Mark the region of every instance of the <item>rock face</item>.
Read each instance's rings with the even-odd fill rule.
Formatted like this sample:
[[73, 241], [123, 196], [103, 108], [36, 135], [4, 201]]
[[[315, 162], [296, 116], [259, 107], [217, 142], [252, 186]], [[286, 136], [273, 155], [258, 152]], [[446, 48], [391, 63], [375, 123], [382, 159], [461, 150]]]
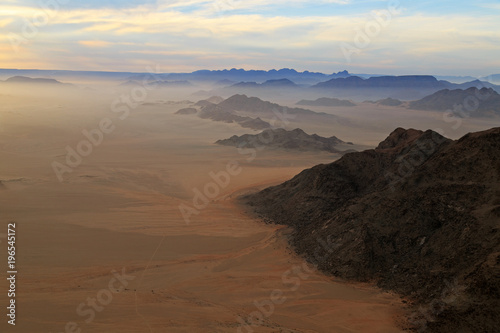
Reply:
[[312, 106], [331, 106], [329, 107], [345, 106], [349, 107], [351, 106], [355, 106], [356, 104], [351, 101], [347, 100], [343, 100], [335, 98], [319, 98], [315, 100], [302, 100], [296, 103], [297, 105]]
[[420, 100], [411, 102], [409, 107], [413, 109], [424, 110], [449, 111], [454, 112], [455, 115], [463, 117], [467, 116], [476, 117], [496, 115], [500, 115], [500, 96], [496, 91], [491, 88], [484, 88], [480, 89], [472, 87], [465, 90], [459, 89], [451, 90], [447, 89], [441, 90]]
[[500, 307], [500, 128], [469, 134], [456, 141], [449, 140], [430, 130], [425, 132], [398, 128], [375, 149], [345, 155], [336, 162], [307, 169], [285, 183], [242, 198], [268, 221], [292, 226], [294, 230], [291, 240], [297, 251], [324, 271], [343, 278], [365, 281], [377, 281], [379, 286], [395, 291], [409, 298], [413, 302], [415, 311], [409, 318], [409, 324], [418, 331], [445, 332], [497, 332]]
[[252, 148], [267, 147], [287, 149], [303, 151], [326, 151], [334, 153], [339, 153], [340, 151], [335, 147], [339, 144], [344, 143], [343, 141], [334, 136], [327, 138], [319, 136], [315, 134], [309, 135], [302, 130], [298, 128], [290, 131], [283, 129], [268, 129], [257, 135], [251, 135], [247, 134], [240, 136], [234, 136], [228, 139], [222, 140], [218, 140], [216, 144], [236, 147], [241, 148]]

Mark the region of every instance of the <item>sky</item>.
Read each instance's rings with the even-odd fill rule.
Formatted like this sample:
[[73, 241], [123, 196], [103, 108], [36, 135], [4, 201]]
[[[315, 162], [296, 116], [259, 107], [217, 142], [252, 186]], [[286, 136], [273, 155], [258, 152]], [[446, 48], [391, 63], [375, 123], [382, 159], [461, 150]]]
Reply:
[[0, 4], [0, 68], [147, 72], [147, 68], [159, 68], [161, 72], [189, 72], [201, 69], [223, 69], [238, 68], [263, 70], [286, 68], [332, 73], [346, 69], [353, 73], [394, 74], [468, 75], [477, 77], [500, 73], [500, 1], [486, 0], [425, 1], [395, 0], [386, 1], [372, 0], [212, 0], [86, 0], [2, 0]]

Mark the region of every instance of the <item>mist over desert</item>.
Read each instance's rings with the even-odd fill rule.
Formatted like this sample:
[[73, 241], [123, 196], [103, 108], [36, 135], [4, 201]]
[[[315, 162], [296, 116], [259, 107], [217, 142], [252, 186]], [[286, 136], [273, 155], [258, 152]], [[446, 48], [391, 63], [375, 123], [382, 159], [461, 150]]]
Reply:
[[82, 333], [87, 332], [286, 333], [497, 332], [500, 318], [500, 67], [498, 3], [442, 0], [438, 3], [394, 1], [320, 0], [273, 1], [201, 0], [184, 1], [142, 0], [106, 1], [24, 0], [0, 3], [0, 332]]
[[[299, 156], [285, 152], [261, 151], [252, 163], [234, 149], [212, 145], [216, 139], [244, 131], [236, 126], [174, 116], [178, 106], [138, 106], [125, 121], [120, 121], [104, 104], [85, 102], [85, 95], [77, 99], [52, 99], [50, 105], [43, 106], [44, 99], [27, 99], [21, 94], [10, 96], [9, 112], [2, 112], [2, 154], [10, 162], [2, 164], [2, 221], [18, 221], [20, 271], [18, 300], [23, 318], [15, 328], [24, 331], [64, 332], [67, 322], [75, 322], [83, 331], [102, 332], [116, 331], [221, 332], [237, 331], [238, 317], [246, 318], [257, 309], [253, 303], [267, 301], [274, 289], [283, 291], [283, 303], [275, 305], [273, 316], [266, 319], [257, 331], [328, 331], [332, 327], [338, 327], [339, 331], [398, 331], [393, 320], [399, 312], [400, 300], [394, 296], [363, 286], [335, 283], [312, 268], [287, 275], [282, 282], [283, 273], [306, 264], [289, 250], [281, 227], [267, 225], [246, 215], [232, 200], [233, 195], [248, 188], [259, 187], [285, 180], [307, 167], [337, 158], [326, 153], [306, 153]], [[105, 117], [115, 120], [116, 129], [101, 142], [83, 162], [59, 182], [51, 166], [52, 161], [64, 162], [65, 151], [62, 142], [74, 147], [83, 139], [81, 129], [93, 129]], [[211, 180], [209, 173], [225, 172], [227, 163], [238, 160], [240, 173], [231, 177], [227, 187], [219, 189], [221, 193], [187, 223], [177, 207], [182, 203], [192, 206], [195, 187], [202, 190]], [[84, 311], [92, 308], [86, 305], [78, 316], [76, 309], [103, 289], [107, 289], [113, 270], [126, 272], [133, 277], [126, 289], [114, 294], [101, 312], [94, 310], [95, 318]], [[316, 315], [300, 319], [295, 313], [299, 311]], [[105, 304], [109, 300], [100, 294]]]
[[[167, 89], [154, 89], [123, 118], [110, 107], [119, 94], [79, 91], [61, 95], [57, 89], [47, 88], [47, 95], [33, 96], [27, 87], [10, 87], [9, 95], [3, 96], [0, 150], [6, 162], [1, 165], [1, 221], [16, 221], [18, 234], [19, 290], [20, 318], [15, 328], [24, 332], [40, 331], [63, 332], [78, 329], [91, 332], [253, 332], [397, 332], [405, 306], [400, 297], [367, 284], [352, 283], [326, 276], [294, 254], [287, 242], [288, 228], [266, 224], [248, 214], [247, 209], [233, 202], [236, 196], [287, 180], [307, 167], [336, 160], [341, 155], [324, 152], [300, 152], [262, 147], [252, 153], [213, 144], [217, 139], [245, 133], [259, 133], [241, 126], [174, 114], [178, 109], [189, 104], [190, 94], [170, 96]], [[400, 126], [422, 128], [432, 127], [440, 118], [437, 112], [423, 112], [416, 116], [396, 107], [371, 107], [364, 104], [351, 108], [335, 108], [335, 114], [349, 119], [349, 125], [294, 122], [282, 123], [284, 129], [302, 128], [307, 131], [354, 141], [354, 148], [370, 147], [386, 135], [389, 129]], [[68, 151], [76, 152], [82, 163], [58, 175], [54, 162], [67, 166]], [[468, 119], [459, 132], [440, 124], [455, 136], [484, 127], [484, 121]], [[109, 119], [111, 132], [96, 134], [103, 119]], [[117, 274], [125, 276], [124, 285], [111, 281]], [[331, 113], [333, 108], [315, 107], [315, 111]], [[78, 155], [79, 146], [82, 151], [92, 149], [88, 156]], [[328, 240], [318, 239], [318, 247], [325, 246]], [[80, 143], [93, 141], [92, 148]], [[374, 111], [378, 120], [373, 127]]]

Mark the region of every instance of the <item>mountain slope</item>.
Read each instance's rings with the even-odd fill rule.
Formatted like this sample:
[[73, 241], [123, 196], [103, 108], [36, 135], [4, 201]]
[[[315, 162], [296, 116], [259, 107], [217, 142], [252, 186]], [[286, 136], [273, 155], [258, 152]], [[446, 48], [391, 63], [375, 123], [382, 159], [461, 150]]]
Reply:
[[345, 155], [334, 163], [316, 166], [301, 173], [285, 183], [248, 196], [243, 199], [268, 221], [293, 226], [292, 242], [298, 252], [325, 271], [340, 277], [364, 281], [377, 281], [380, 286], [393, 290], [411, 299], [417, 306], [409, 321], [415, 329], [436, 332], [496, 332], [500, 310], [500, 128], [469, 134], [456, 141], [449, 140], [432, 131], [405, 130], [400, 128], [395, 131], [375, 149]]

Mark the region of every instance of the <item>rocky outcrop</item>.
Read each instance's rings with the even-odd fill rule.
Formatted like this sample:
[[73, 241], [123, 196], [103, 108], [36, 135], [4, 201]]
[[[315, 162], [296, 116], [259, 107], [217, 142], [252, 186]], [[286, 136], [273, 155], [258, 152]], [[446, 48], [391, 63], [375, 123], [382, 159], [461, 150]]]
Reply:
[[395, 291], [408, 298], [414, 304], [408, 322], [415, 330], [435, 332], [497, 332], [500, 310], [500, 128], [469, 134], [456, 141], [449, 140], [432, 131], [405, 130], [398, 128], [375, 149], [345, 155], [335, 162], [305, 170], [287, 182], [247, 196], [242, 199], [267, 221], [291, 226], [294, 230], [291, 241], [296, 250], [323, 271], [343, 278], [361, 281], [376, 281], [381, 287]]
[[335, 153], [340, 153], [341, 151], [337, 149], [337, 145], [344, 143], [346, 143], [334, 136], [327, 138], [314, 134], [310, 135], [306, 133], [299, 128], [290, 131], [283, 129], [268, 129], [259, 134], [255, 135], [246, 134], [241, 136], [232, 136], [231, 138], [223, 140], [218, 140], [216, 144], [236, 147], [241, 148], [256, 148], [265, 147], [278, 148], [290, 150], [309, 151], [325, 151]]

